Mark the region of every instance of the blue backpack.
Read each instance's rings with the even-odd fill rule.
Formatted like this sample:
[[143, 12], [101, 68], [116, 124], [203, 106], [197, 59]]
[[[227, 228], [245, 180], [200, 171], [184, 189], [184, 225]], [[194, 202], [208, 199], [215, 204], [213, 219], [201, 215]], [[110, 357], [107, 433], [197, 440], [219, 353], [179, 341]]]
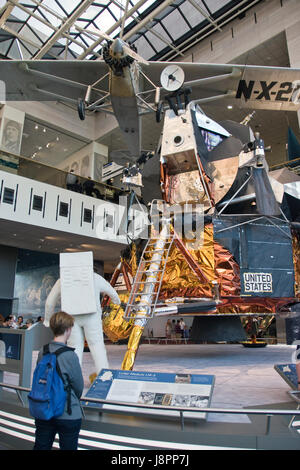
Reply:
[[36, 366], [33, 376], [32, 387], [30, 393], [28, 394], [30, 414], [35, 418], [43, 420], [48, 420], [62, 415], [65, 408], [66, 400], [68, 400], [68, 413], [71, 414], [70, 397], [71, 399], [71, 387], [69, 384], [65, 385], [62, 376], [58, 363], [57, 358], [60, 354], [66, 351], [75, 350], [66, 346], [58, 349], [53, 353], [50, 353], [49, 349], [49, 345], [45, 345], [43, 349], [43, 356]]

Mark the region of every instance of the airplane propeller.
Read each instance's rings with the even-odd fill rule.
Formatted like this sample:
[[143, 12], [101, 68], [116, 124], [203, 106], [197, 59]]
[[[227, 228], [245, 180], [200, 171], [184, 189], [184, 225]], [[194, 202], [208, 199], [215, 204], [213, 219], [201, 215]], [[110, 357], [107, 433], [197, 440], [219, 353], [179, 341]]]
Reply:
[[142, 57], [136, 52], [132, 49], [125, 43], [123, 43], [123, 50], [125, 54], [131, 57], [137, 61], [137, 62], [142, 63], [146, 65], [149, 65], [149, 62]]
[[110, 48], [112, 55], [113, 53], [114, 58], [120, 58], [125, 56], [129, 56], [138, 62], [147, 65], [150, 63], [146, 60], [130, 47], [128, 43], [125, 42], [122, 38], [122, 32], [120, 33], [120, 37], [115, 39], [108, 35], [104, 32], [92, 26], [91, 25], [88, 29], [84, 29], [76, 25], [75, 28], [80, 32], [106, 40], [110, 44]]

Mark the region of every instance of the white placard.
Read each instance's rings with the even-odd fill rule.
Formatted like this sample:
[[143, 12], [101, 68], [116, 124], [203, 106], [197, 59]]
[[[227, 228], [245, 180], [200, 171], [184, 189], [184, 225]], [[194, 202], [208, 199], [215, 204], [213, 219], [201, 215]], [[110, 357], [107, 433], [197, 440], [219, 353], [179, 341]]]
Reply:
[[60, 253], [60, 268], [61, 290], [61, 309], [71, 315], [93, 313], [97, 311], [94, 282], [93, 261], [93, 252], [81, 252], [79, 253]]

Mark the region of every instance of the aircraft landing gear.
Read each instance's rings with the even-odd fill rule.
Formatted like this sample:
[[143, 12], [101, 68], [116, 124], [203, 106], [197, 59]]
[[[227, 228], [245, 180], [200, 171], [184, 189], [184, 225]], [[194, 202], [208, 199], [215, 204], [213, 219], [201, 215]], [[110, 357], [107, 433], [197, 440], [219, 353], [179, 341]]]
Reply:
[[85, 103], [83, 99], [81, 98], [79, 98], [77, 108], [79, 117], [81, 120], [85, 120]]

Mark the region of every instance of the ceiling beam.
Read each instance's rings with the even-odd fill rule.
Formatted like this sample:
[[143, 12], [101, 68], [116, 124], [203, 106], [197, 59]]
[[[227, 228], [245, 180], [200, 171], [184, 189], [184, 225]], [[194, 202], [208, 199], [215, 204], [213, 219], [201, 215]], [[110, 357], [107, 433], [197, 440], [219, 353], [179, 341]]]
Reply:
[[196, 0], [188, 0], [194, 7], [195, 8], [209, 21], [212, 25], [220, 31], [222, 31], [222, 30], [210, 15], [201, 7], [194, 1]]
[[41, 60], [44, 56], [58, 40], [60, 38], [72, 27], [74, 23], [87, 9], [93, 2], [93, 0], [84, 0], [75, 10], [71, 15], [66, 21], [62, 23], [55, 33], [49, 38], [41, 49], [33, 56], [32, 60]]
[[[221, 27], [225, 26], [227, 24], [245, 11], [246, 11], [259, 2], [261, 0], [253, 0], [251, 4], [247, 4], [245, 7], [241, 8], [243, 4], [247, 3], [249, 0], [242, 0], [239, 5], [232, 8], [218, 18], [218, 26]], [[204, 34], [198, 35], [201, 33], [203, 33], [208, 30], [211, 26], [211, 24], [209, 24], [184, 41], [180, 44], [180, 48], [181, 52], [185, 53], [192, 47], [210, 35], [218, 29], [214, 26], [213, 31], [209, 31]], [[158, 59], [162, 61], [164, 60], [171, 61], [175, 59], [177, 55], [172, 55], [170, 50], [163, 56]]]
[[[10, 5], [12, 4], [8, 1], [7, 1], [2, 10], [3, 11], [2, 15], [0, 19], [0, 27], [1, 29], [6, 22], [8, 18], [12, 12], [13, 8], [14, 10], [15, 5]], [[18, 3], [19, 0], [17, 0]]]
[[[80, 60], [84, 59], [87, 55], [91, 54], [94, 50], [104, 39], [99, 37], [86, 51], [78, 56], [77, 59]], [[124, 21], [129, 17], [132, 16], [134, 12], [144, 4], [148, 0], [140, 0], [140, 1], [124, 15], [125, 16]], [[104, 33], [108, 35], [109, 35], [119, 27], [122, 23], [123, 18], [122, 18], [117, 22]]]
[[2, 27], [2, 29], [6, 31], [11, 35], [25, 43], [26, 43], [34, 47], [35, 48], [39, 49], [40, 45], [40, 44], [37, 43], [28, 38], [27, 38], [14, 30], [11, 28], [9, 28], [5, 23]]
[[173, 0], [165, 0], [161, 5], [154, 10], [147, 16], [128, 32], [123, 36], [123, 40], [126, 40], [138, 32], [146, 25], [151, 21], [160, 13], [166, 8], [174, 3]]
[[57, 18], [58, 19], [62, 21], [66, 21], [67, 17], [65, 16], [60, 15], [52, 9], [42, 3], [44, 1], [42, 0], [30, 0], [34, 3], [40, 8], [44, 9], [46, 11]]
[[[156, 31], [153, 31], [153, 28], [151, 28], [146, 25], [145, 24], [145, 29], [150, 33], [151, 33], [159, 39], [166, 44], [172, 49], [180, 55], [184, 56], [175, 46], [164, 38], [161, 34]], [[122, 35], [120, 35], [120, 37], [124, 36], [122, 32], [124, 28], [123, 27], [126, 19], [126, 15], [124, 15], [122, 19], [122, 27], [121, 31]], [[133, 14], [131, 15], [133, 19], [133, 20], [139, 23], [142, 21], [138, 16], [133, 16]], [[125, 8], [119, 5], [120, 9], [124, 9]], [[113, 0], [112, 1], [117, 5], [117, 2]]]
[[[7, 0], [11, 3], [14, 3], [16, 7], [20, 8], [22, 10], [30, 16], [34, 18], [49, 28], [56, 32], [60, 29], [56, 27], [50, 22], [51, 21], [46, 20], [30, 10], [23, 5], [21, 4], [17, 4], [18, 0]], [[63, 32], [61, 36], [66, 38], [83, 49], [84, 50], [86, 50], [86, 46], [72, 37], [71, 35], [66, 32]], [[62, 24], [66, 21], [66, 18], [61, 18]], [[37, 3], [33, 0], [37, 5], [37, 6], [41, 6], [38, 1]], [[41, 45], [37, 48], [40, 49]], [[42, 43], [42, 39], [40, 39], [41, 41]], [[47, 10], [48, 12], [48, 7]], [[37, 33], [38, 35], [38, 30]]]

